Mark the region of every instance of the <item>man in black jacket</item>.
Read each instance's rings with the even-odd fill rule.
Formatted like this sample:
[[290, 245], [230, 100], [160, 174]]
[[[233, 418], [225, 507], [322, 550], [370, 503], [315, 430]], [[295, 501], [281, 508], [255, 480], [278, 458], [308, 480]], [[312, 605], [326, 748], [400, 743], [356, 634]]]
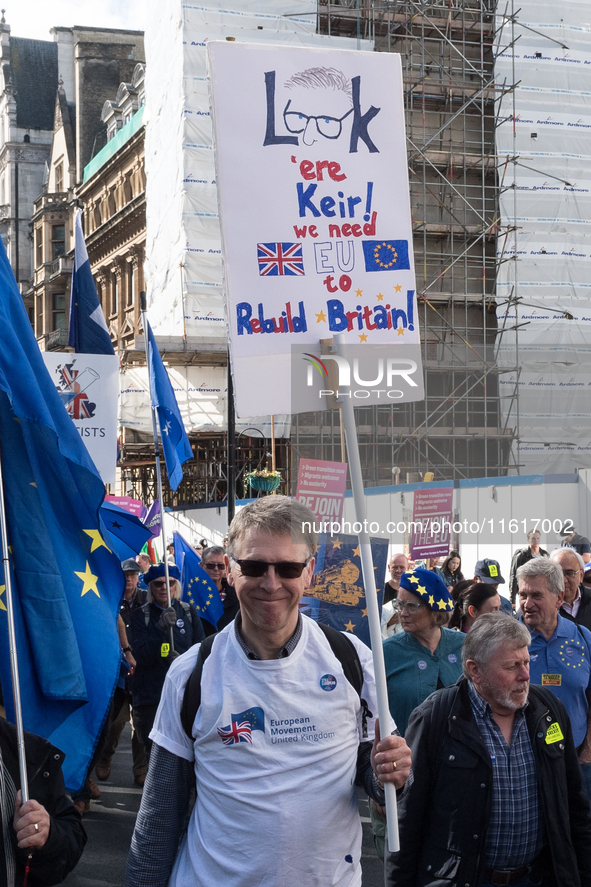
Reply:
[[551, 561], [561, 567], [564, 578], [564, 600], [559, 612], [564, 617], [591, 630], [591, 589], [583, 585], [584, 571], [584, 562], [581, 556], [574, 549], [560, 548], [553, 551], [550, 557]]
[[412, 750], [413, 771], [400, 805], [400, 852], [390, 856], [386, 864], [386, 884], [390, 887], [485, 887], [502, 884], [517, 887], [591, 887], [591, 812], [582, 780], [568, 717], [562, 704], [547, 687], [529, 686], [529, 633], [523, 625], [502, 614], [482, 615], [465, 639], [462, 657], [465, 677], [456, 685], [433, 694], [412, 714], [405, 737]]
[[20, 791], [20, 778], [17, 748], [16, 727], [0, 718], [0, 816], [5, 837], [0, 852], [0, 863], [4, 870], [0, 874], [0, 883], [12, 887], [22, 884], [26, 865], [30, 865], [28, 887], [47, 887], [61, 883], [76, 865], [83, 851], [87, 838], [78, 813], [65, 793], [62, 769], [64, 754], [44, 739], [33, 734], [25, 733], [25, 746], [30, 800], [22, 805]]

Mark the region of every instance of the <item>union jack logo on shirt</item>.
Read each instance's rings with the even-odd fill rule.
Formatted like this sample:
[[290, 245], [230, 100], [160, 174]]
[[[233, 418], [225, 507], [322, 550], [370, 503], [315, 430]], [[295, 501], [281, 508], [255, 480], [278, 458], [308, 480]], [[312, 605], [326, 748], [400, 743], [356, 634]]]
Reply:
[[305, 275], [301, 243], [278, 242], [280, 243], [257, 243], [257, 250], [259, 270], [259, 276], [294, 276]]
[[240, 722], [233, 721], [228, 727], [218, 727], [217, 731], [224, 745], [230, 745], [245, 742], [252, 744], [251, 726], [248, 720]]

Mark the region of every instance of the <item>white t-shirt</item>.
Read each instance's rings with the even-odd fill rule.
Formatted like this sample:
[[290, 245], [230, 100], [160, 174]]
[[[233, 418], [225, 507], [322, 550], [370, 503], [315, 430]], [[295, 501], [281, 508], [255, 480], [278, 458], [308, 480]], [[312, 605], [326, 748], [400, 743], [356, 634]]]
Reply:
[[[275, 660], [249, 660], [237, 641], [233, 622], [217, 636], [201, 673], [201, 704], [194, 721], [194, 744], [187, 736], [179, 719], [185, 687], [197, 659], [198, 645], [176, 660], [168, 672], [151, 739], [169, 752], [195, 763], [197, 799], [168, 887], [289, 887], [358, 887], [361, 883], [361, 828], [354, 785], [358, 748], [362, 738], [360, 699], [315, 621], [303, 616], [302, 636], [291, 656]], [[371, 650], [354, 636], [347, 635], [357, 648], [364, 674], [362, 694], [374, 716], [377, 712]], [[374, 738], [374, 719], [368, 719], [368, 741]]]

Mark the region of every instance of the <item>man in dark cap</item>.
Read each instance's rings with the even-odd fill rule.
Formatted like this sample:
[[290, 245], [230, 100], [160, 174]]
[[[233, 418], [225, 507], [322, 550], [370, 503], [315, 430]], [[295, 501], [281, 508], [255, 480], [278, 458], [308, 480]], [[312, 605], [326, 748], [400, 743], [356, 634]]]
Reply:
[[136, 662], [132, 687], [134, 724], [149, 757], [152, 743], [149, 737], [154, 721], [166, 675], [173, 660], [192, 646], [202, 641], [205, 636], [201, 620], [194, 606], [181, 599], [180, 569], [175, 565], [168, 564], [171, 602], [169, 607], [164, 562], [150, 568], [145, 575], [148, 591], [148, 602], [131, 614], [128, 632], [132, 652]]
[[560, 534], [563, 538], [561, 545], [562, 548], [570, 548], [576, 551], [583, 559], [584, 563], [591, 563], [591, 544], [589, 538], [583, 536], [577, 533], [571, 522], [569, 522], [561, 529]]
[[524, 625], [501, 613], [482, 614], [465, 638], [462, 653], [464, 678], [457, 684], [433, 694], [412, 713], [405, 737], [412, 749], [414, 781], [410, 779], [399, 807], [401, 850], [386, 860], [386, 887], [440, 887], [445, 884], [457, 887], [496, 887], [503, 884], [518, 887], [589, 887], [591, 883], [591, 813], [578, 762], [570, 722], [564, 706], [547, 687], [529, 686], [529, 632]]
[[[475, 573], [473, 579], [474, 582], [481, 582], [493, 587], [498, 591], [498, 585], [506, 583], [501, 574], [499, 562], [493, 559], [486, 558], [477, 562], [475, 568]], [[513, 609], [510, 601], [499, 592], [499, 596], [501, 601], [501, 611], [509, 615], [513, 615]]]

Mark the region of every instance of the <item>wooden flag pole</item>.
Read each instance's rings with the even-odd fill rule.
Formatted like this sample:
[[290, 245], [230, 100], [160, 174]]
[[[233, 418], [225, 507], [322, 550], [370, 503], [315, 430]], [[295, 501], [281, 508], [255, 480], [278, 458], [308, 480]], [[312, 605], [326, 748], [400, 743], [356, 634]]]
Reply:
[[[358, 537], [373, 660], [381, 737], [386, 737], [392, 733], [392, 720], [389, 707], [379, 611], [369, 533], [367, 529], [367, 521], [361, 465], [352, 398], [340, 395], [338, 399], [341, 406], [356, 520], [361, 527]], [[384, 785], [386, 799], [388, 847], [391, 853], [400, 850], [398, 824], [396, 789], [391, 782]], [[343, 335], [334, 335], [335, 353], [342, 356]]]

